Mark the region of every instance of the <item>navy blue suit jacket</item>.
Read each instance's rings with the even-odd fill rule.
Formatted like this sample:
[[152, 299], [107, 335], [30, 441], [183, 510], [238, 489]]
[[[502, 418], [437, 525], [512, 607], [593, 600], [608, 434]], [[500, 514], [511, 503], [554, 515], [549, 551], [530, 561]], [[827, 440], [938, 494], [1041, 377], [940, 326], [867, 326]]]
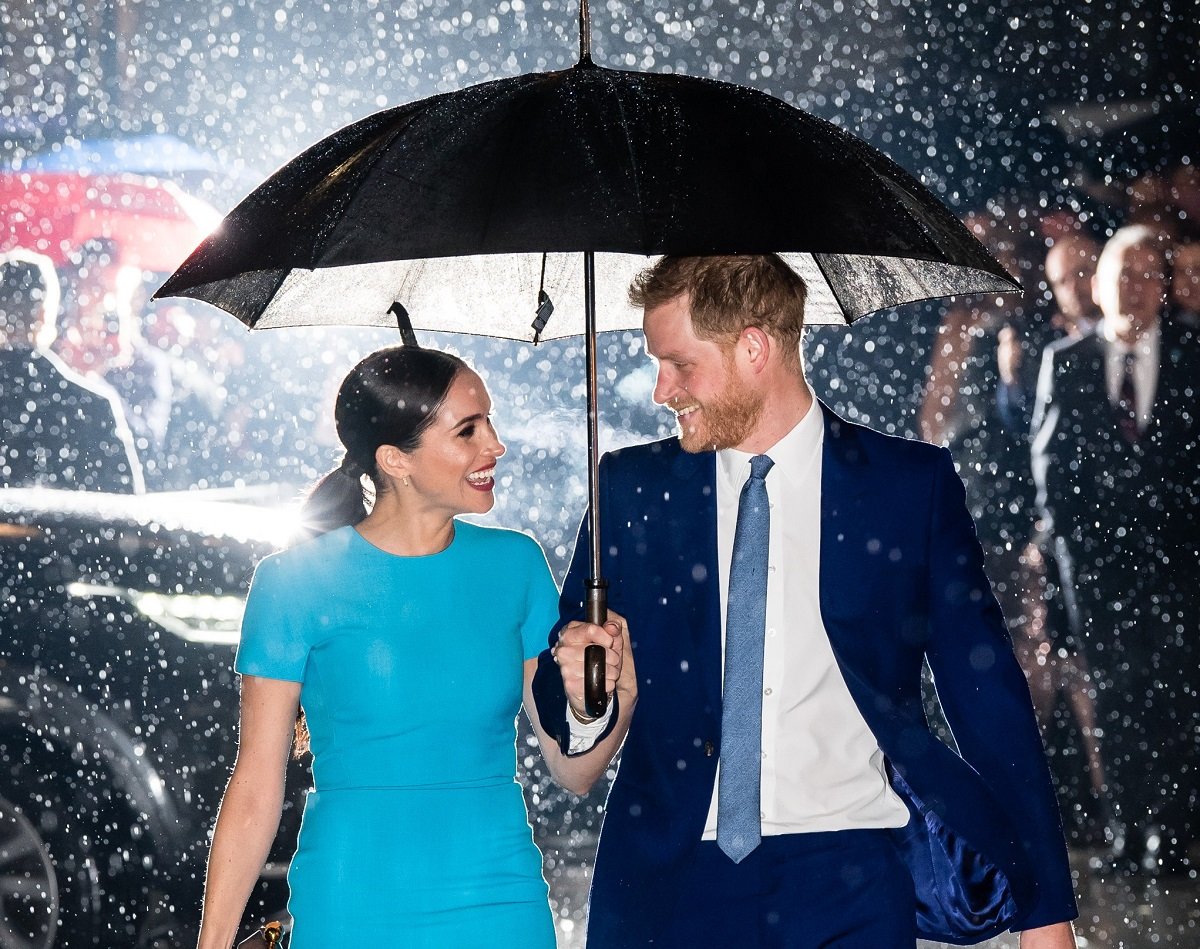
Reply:
[[[1058, 811], [1026, 683], [986, 576], [961, 484], [946, 450], [885, 435], [842, 420], [822, 405], [825, 419], [822, 482], [820, 599], [822, 614], [841, 673], [887, 759], [890, 779], [914, 816], [896, 836], [916, 883], [921, 937], [956, 943], [975, 942], [1012, 927], [1029, 928], [1077, 916]], [[648, 945], [670, 921], [676, 897], [674, 882], [702, 837], [720, 751], [721, 668], [714, 453], [685, 454], [675, 438], [612, 453], [602, 460], [600, 479], [604, 576], [610, 583], [609, 605], [628, 619], [639, 686], [638, 703], [608, 800], [593, 877], [588, 942], [590, 949]], [[538, 716], [565, 751], [569, 733], [561, 679], [548, 651], [542, 654], [534, 687]], [[958, 748], [957, 754], [931, 733], [922, 702], [922, 662], [927, 659]], [[586, 519], [562, 596], [562, 623], [583, 616], [582, 582], [589, 569]]]

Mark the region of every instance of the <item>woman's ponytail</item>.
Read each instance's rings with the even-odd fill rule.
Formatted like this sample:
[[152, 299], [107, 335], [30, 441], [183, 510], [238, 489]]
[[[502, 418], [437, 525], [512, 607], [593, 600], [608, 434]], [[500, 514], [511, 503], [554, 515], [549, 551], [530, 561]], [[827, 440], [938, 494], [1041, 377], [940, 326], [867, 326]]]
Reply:
[[309, 538], [343, 527], [356, 525], [367, 516], [369, 495], [364, 485], [363, 469], [347, 457], [338, 467], [333, 469], [321, 478], [310, 491], [301, 509], [302, 529]]

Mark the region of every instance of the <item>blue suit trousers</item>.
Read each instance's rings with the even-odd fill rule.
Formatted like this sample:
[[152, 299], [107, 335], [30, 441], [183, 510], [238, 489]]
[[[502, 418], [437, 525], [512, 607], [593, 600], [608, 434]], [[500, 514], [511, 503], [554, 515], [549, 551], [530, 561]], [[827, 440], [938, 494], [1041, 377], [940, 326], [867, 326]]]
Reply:
[[916, 943], [914, 884], [910, 873], [899, 853], [891, 831], [871, 829], [765, 836], [757, 849], [736, 865], [711, 841], [703, 841], [684, 872], [675, 909], [664, 916], [671, 921], [653, 943], [666, 949], [696, 949], [700, 947], [736, 947], [740, 949], [913, 949]]

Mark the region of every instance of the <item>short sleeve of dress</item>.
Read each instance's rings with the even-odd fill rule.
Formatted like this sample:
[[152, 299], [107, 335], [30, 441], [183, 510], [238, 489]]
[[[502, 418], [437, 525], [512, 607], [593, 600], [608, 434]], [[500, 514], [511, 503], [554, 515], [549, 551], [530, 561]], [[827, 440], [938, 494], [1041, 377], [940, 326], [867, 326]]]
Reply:
[[268, 557], [261, 562], [256, 570], [248, 595], [234, 669], [240, 674], [299, 682], [303, 681], [309, 648], [298, 604], [300, 599], [278, 557]]
[[549, 631], [559, 619], [559, 593], [543, 551], [536, 541], [526, 537], [526, 567], [528, 579], [528, 599], [526, 613], [521, 629], [524, 657], [528, 659], [536, 657], [545, 647]]

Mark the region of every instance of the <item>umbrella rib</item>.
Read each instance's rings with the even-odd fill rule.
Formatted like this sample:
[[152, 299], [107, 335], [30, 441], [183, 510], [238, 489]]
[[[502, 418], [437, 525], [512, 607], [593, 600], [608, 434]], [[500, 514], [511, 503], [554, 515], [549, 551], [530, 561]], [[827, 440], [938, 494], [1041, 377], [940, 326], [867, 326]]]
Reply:
[[627, 146], [626, 150], [628, 154], [638, 211], [641, 220], [642, 246], [644, 253], [649, 243], [648, 238], [648, 227], [645, 208], [642, 198], [643, 193], [640, 168], [633, 147], [632, 137], [629, 133], [630, 127], [627, 120], [623, 102], [620, 96], [615, 95], [617, 110], [621, 127]]

